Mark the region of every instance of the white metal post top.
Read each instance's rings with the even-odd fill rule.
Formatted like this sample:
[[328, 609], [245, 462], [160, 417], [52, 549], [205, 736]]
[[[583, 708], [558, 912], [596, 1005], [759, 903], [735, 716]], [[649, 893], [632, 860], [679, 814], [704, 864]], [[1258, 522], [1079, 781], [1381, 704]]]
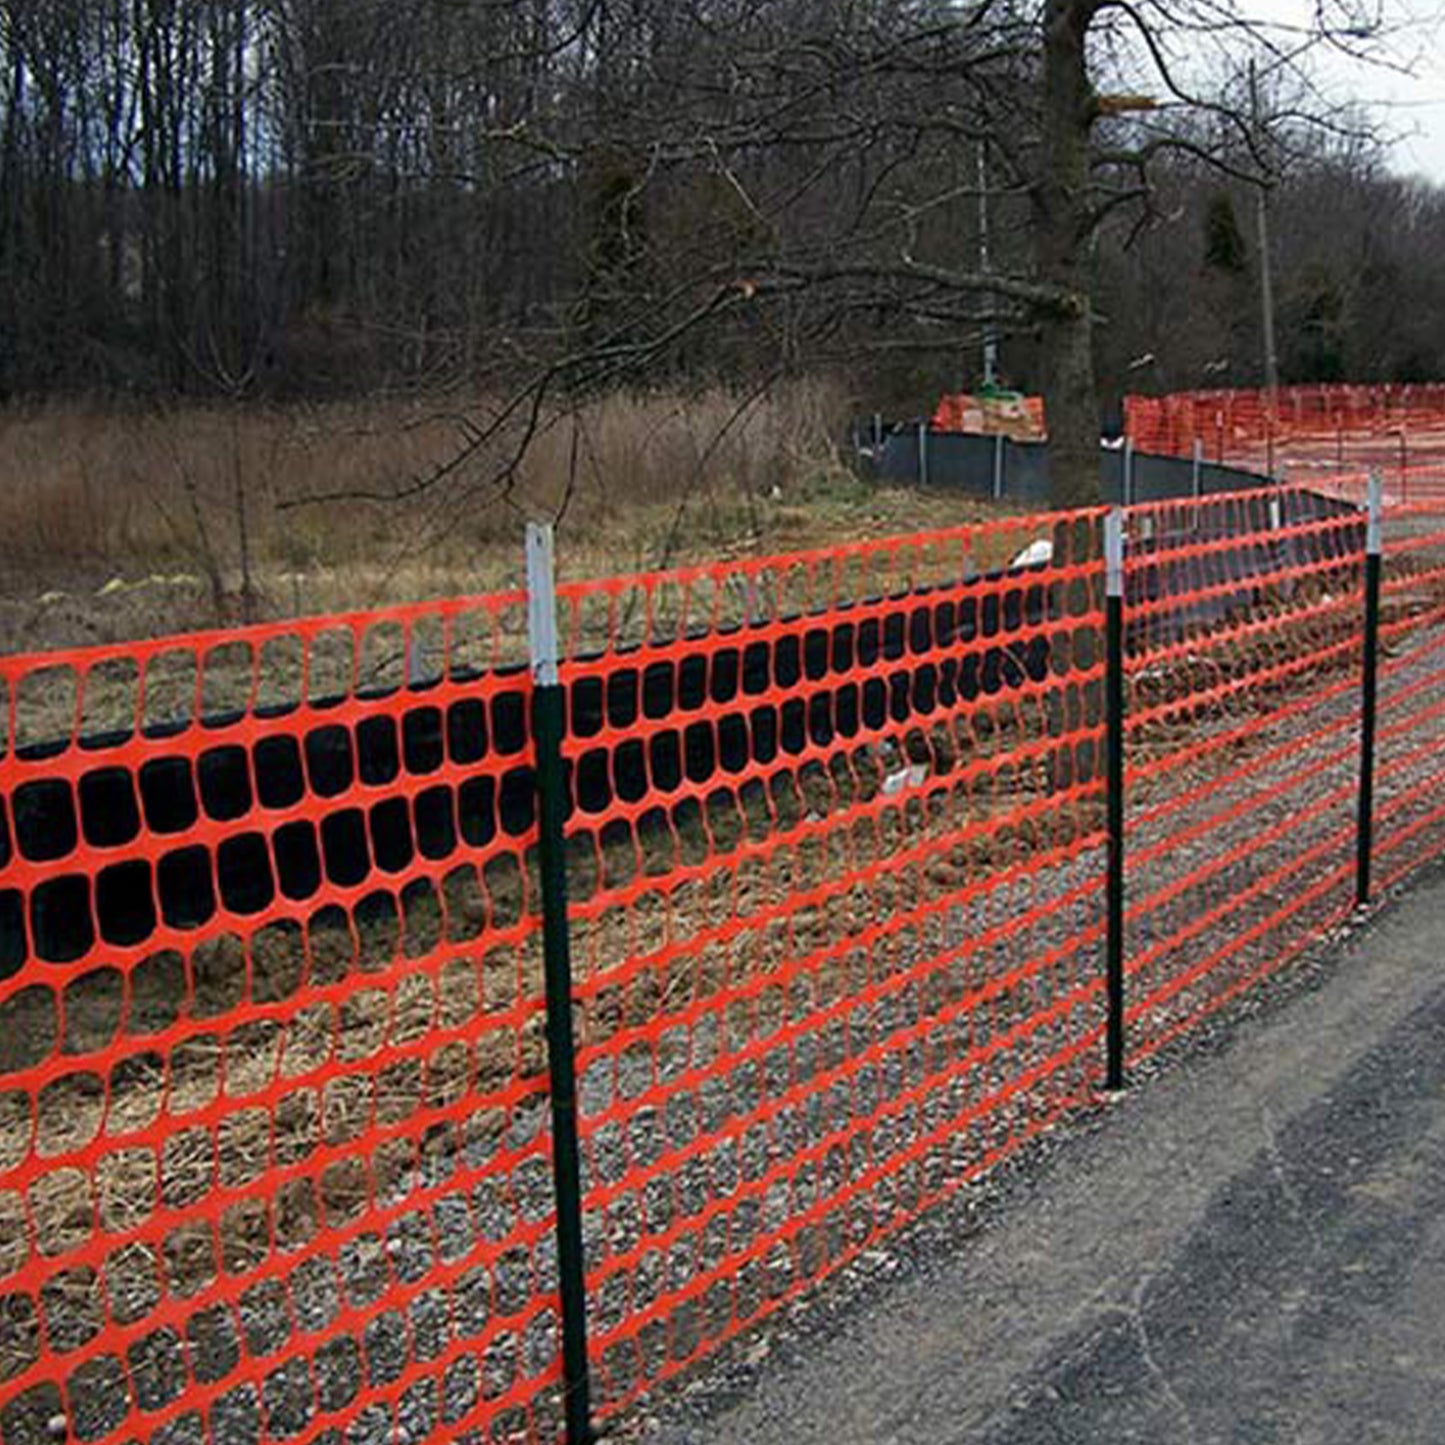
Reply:
[[1112, 507], [1106, 516], [1104, 530], [1106, 577], [1106, 594], [1110, 597], [1122, 598], [1124, 594], [1124, 510], [1120, 507]]
[[1377, 471], [1371, 473], [1368, 483], [1367, 494], [1367, 527], [1366, 550], [1368, 555], [1380, 556], [1382, 552], [1383, 483], [1380, 475]]
[[528, 523], [526, 530], [526, 550], [530, 657], [534, 683], [539, 686], [555, 686], [559, 680], [558, 660], [559, 654], [556, 614], [553, 528], [551, 523]]

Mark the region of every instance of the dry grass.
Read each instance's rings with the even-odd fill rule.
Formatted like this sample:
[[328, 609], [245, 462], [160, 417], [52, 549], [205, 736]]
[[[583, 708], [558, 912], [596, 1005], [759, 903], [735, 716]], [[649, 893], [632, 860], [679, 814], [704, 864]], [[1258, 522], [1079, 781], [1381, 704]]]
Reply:
[[520, 581], [522, 524], [528, 516], [557, 517], [559, 565], [574, 578], [797, 548], [963, 522], [980, 515], [977, 505], [956, 497], [861, 485], [846, 469], [835, 445], [847, 416], [842, 396], [821, 383], [795, 385], [748, 405], [727, 393], [620, 395], [546, 418], [509, 481], [498, 480], [519, 438], [506, 434], [433, 487], [406, 493], [463, 448], [466, 424], [487, 418], [486, 399], [447, 398], [282, 408], [191, 407], [152, 413], [67, 403], [0, 412], [0, 526], [8, 542], [0, 569], [0, 650], [9, 652], [114, 640], [254, 619], [312, 614], [514, 586]]

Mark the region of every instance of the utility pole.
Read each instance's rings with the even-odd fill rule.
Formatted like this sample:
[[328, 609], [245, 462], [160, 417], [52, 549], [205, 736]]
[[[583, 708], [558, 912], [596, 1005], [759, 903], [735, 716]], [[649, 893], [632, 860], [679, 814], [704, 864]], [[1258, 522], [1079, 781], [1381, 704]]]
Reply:
[[[986, 276], [990, 274], [989, 225], [986, 151], [987, 141], [980, 139], [977, 150], [977, 170], [979, 209], [979, 271]], [[998, 335], [994, 316], [995, 300], [992, 292], [986, 292], [984, 299], [988, 314], [986, 318], [983, 339], [983, 386], [990, 389], [997, 385], [998, 365]]]
[[1274, 306], [1268, 220], [1268, 192], [1270, 180], [1264, 160], [1267, 139], [1260, 114], [1256, 66], [1252, 59], [1249, 64], [1249, 79], [1252, 132], [1257, 161], [1263, 173], [1257, 184], [1257, 203], [1256, 208], [1260, 273], [1265, 382], [1272, 414], [1276, 403], [1279, 381], [1275, 334]]

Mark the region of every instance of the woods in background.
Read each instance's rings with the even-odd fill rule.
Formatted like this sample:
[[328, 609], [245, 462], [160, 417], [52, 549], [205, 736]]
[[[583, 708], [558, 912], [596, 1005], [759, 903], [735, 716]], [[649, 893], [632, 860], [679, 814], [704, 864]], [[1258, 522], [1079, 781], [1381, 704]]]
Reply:
[[[1281, 102], [1267, 158], [1237, 108], [1202, 106], [1166, 66], [1157, 107], [1107, 104], [1129, 75], [1113, 24], [1168, 42], [1165, 20], [1099, 4], [949, 6], [929, 0], [0, 0], [0, 388], [6, 395], [311, 396], [456, 386], [504, 388], [548, 370], [567, 388], [650, 381], [751, 386], [779, 373], [843, 371], [866, 410], [924, 411], [942, 390], [976, 383], [983, 328], [1000, 328], [1007, 380], [1036, 387], [1060, 294], [1058, 235], [1091, 307], [1095, 367], [1102, 392], [1260, 383], [1256, 185], [1269, 184], [1282, 380], [1409, 380], [1445, 374], [1445, 192], [1386, 173], [1378, 147], [1349, 123], [1307, 127]], [[1095, 78], [1082, 131], [1092, 145], [1087, 197], [1056, 168], [1044, 76], [1050, 41], [1074, 26]], [[980, 191], [988, 194], [992, 271], [979, 271]], [[1080, 209], [1058, 232], [1049, 186]], [[1199, 6], [1195, 34], [1208, 34], [1226, 11]]]

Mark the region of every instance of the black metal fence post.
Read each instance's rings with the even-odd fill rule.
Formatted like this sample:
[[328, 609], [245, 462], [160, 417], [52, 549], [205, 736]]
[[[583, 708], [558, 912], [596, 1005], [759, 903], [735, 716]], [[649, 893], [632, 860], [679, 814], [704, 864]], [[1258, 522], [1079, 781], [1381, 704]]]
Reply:
[[565, 1419], [568, 1445], [589, 1445], [594, 1436], [591, 1423], [575, 1052], [572, 1025], [572, 987], [567, 902], [564, 827], [567, 806], [562, 744], [566, 722], [566, 702], [559, 676], [552, 527], [545, 524], [528, 524], [526, 536], [529, 635], [533, 684], [532, 715], [539, 810], [539, 868], [542, 900], [547, 1042], [548, 1046]]
[[1361, 722], [1361, 744], [1357, 831], [1357, 906], [1368, 905], [1371, 894], [1374, 770], [1377, 707], [1379, 622], [1382, 562], [1382, 487], [1378, 473], [1371, 475], [1368, 489], [1366, 551], [1365, 555]]
[[1104, 532], [1106, 573], [1106, 765], [1108, 859], [1107, 878], [1107, 994], [1106, 1080], [1108, 1089], [1117, 1090], [1124, 1086], [1125, 1004], [1124, 975], [1124, 873], [1125, 851], [1124, 765], [1124, 510], [1116, 506], [1106, 515]]

